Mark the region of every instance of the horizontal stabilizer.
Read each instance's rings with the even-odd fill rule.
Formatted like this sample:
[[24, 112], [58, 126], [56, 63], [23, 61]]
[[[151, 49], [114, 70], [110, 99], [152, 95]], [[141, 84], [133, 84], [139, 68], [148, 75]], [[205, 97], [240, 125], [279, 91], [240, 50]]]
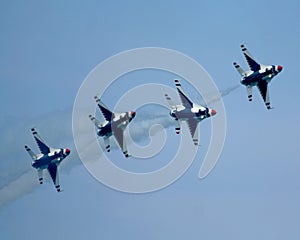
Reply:
[[42, 169], [38, 169], [37, 171], [38, 173], [39, 183], [42, 184], [43, 184], [43, 170]]
[[99, 120], [94, 117], [95, 116], [89, 115], [90, 120], [94, 123], [96, 127], [101, 128], [102, 126], [102, 125]]
[[247, 87], [247, 91], [248, 99], [251, 103], [252, 99], [252, 86], [248, 85]]
[[166, 99], [171, 109], [176, 109], [176, 106], [168, 94], [165, 94]]
[[35, 154], [34, 153], [28, 146], [25, 146], [25, 148], [28, 153], [35, 162], [37, 159], [37, 155]]
[[241, 76], [245, 76], [246, 74], [246, 73], [240, 66], [240, 65], [235, 62], [233, 64], [234, 66], [240, 74]]
[[110, 152], [110, 141], [109, 137], [104, 136], [106, 137], [104, 137], [104, 141], [105, 147], [107, 152]]

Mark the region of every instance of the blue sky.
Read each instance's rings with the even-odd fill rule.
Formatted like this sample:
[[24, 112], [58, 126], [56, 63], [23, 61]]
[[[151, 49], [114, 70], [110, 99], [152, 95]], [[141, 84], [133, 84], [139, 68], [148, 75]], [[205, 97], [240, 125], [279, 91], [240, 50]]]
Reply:
[[[20, 239], [24, 237], [34, 239], [80, 239], [84, 238], [133, 239], [294, 239], [300, 238], [299, 205], [300, 164], [298, 154], [299, 124], [299, 95], [298, 64], [300, 31], [299, 26], [299, 2], [289, 1], [165, 1], [130, 1], [122, 2], [110, 1], [16, 1], [0, 3], [0, 65], [1, 127], [0, 200], [9, 199], [0, 209], [0, 230], [2, 239]], [[118, 192], [106, 187], [93, 178], [83, 166], [76, 155], [72, 135], [72, 108], [78, 89], [89, 72], [102, 61], [122, 51], [139, 47], [162, 47], [177, 50], [195, 59], [209, 72], [219, 89], [225, 89], [239, 83], [239, 76], [231, 64], [234, 60], [246, 69], [246, 64], [239, 47], [240, 43], [246, 43], [250, 52], [263, 64], [282, 64], [283, 70], [271, 83], [271, 103], [275, 108], [270, 111], [266, 110], [256, 88], [253, 103], [248, 103], [245, 89], [241, 87], [224, 98], [227, 118], [227, 135], [224, 149], [216, 167], [205, 179], [199, 180], [197, 176], [209, 138], [209, 121], [201, 125], [201, 135], [204, 146], [185, 175], [169, 187], [156, 192], [138, 195]], [[61, 167], [60, 181], [64, 192], [58, 195], [49, 180], [42, 186], [37, 186], [37, 177], [30, 165], [30, 160], [23, 148], [26, 143], [36, 150], [29, 129], [35, 125], [43, 137], [51, 146], [72, 147], [72, 154]], [[115, 103], [116, 99], [108, 94], [103, 98], [110, 107]], [[161, 82], [141, 73], [146, 78], [135, 83]], [[167, 131], [171, 144], [176, 134], [168, 127]], [[163, 83], [173, 87], [173, 75]], [[115, 157], [121, 155], [116, 148], [112, 153]], [[120, 92], [129, 85], [120, 83]], [[186, 92], [193, 91], [190, 87], [186, 87]]]

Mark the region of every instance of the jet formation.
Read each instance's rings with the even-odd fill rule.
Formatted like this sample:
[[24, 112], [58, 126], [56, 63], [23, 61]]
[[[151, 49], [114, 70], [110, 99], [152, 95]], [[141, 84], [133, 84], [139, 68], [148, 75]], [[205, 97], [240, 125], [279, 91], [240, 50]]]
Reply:
[[248, 71], [244, 71], [240, 66], [240, 65], [235, 62], [233, 64], [242, 77], [240, 83], [246, 86], [247, 90], [248, 99], [251, 103], [252, 99], [252, 87], [257, 86], [259, 90], [267, 109], [271, 109], [268, 85], [273, 78], [275, 76], [282, 71], [283, 67], [280, 65], [267, 65], [259, 64], [252, 56], [243, 43], [241, 46], [243, 53], [250, 68]]
[[[216, 110], [199, 105], [191, 101], [182, 88], [179, 80], [175, 80], [175, 84], [182, 104], [175, 105], [168, 94], [164, 94], [170, 107], [170, 115], [176, 122], [175, 132], [179, 135], [181, 127], [181, 122], [186, 121], [193, 140], [194, 145], [199, 146], [198, 127], [198, 123], [205, 119], [216, 115]], [[252, 100], [252, 90], [253, 86], [257, 86], [259, 90], [267, 109], [271, 109], [270, 102], [268, 84], [283, 69], [281, 65], [267, 65], [259, 64], [251, 55], [244, 44], [241, 45], [242, 51], [251, 70], [245, 71], [235, 62], [233, 64], [242, 77], [240, 81], [242, 85], [246, 86], [248, 98], [251, 103]], [[103, 138], [105, 146], [107, 152], [110, 152], [110, 137], [114, 136], [126, 159], [130, 156], [127, 149], [124, 138], [124, 132], [129, 123], [132, 121], [136, 114], [134, 111], [119, 113], [115, 113], [108, 109], [99, 98], [95, 96], [96, 103], [100, 110], [106, 122], [102, 123], [94, 116], [89, 115], [90, 120], [94, 123], [97, 129], [97, 135]], [[70, 153], [70, 149], [66, 148], [52, 148], [45, 144], [45, 143], [34, 128], [31, 129], [34, 138], [39, 148], [40, 153], [36, 154], [27, 146], [24, 147], [32, 159], [32, 167], [37, 169], [40, 184], [43, 184], [43, 170], [47, 169], [51, 177], [57, 191], [61, 191], [58, 174], [58, 166]]]
[[186, 121], [188, 125], [193, 141], [194, 145], [198, 145], [198, 123], [205, 119], [215, 115], [217, 113], [214, 109], [210, 109], [192, 102], [184, 92], [179, 81], [180, 80], [175, 80], [175, 84], [181, 101], [181, 105], [175, 105], [171, 98], [170, 98], [168, 94], [165, 94], [166, 99], [171, 109], [170, 112], [170, 116], [174, 118], [177, 124], [175, 130], [178, 135], [180, 132], [180, 121]]
[[31, 157], [33, 161], [32, 162], [32, 167], [36, 169], [38, 174], [40, 184], [43, 184], [43, 169], [47, 169], [51, 177], [57, 191], [60, 192], [61, 190], [59, 182], [58, 167], [61, 162], [70, 154], [70, 149], [66, 148], [61, 148], [55, 149], [57, 148], [52, 148], [45, 144], [45, 143], [34, 128], [32, 128], [31, 131], [40, 151], [40, 153], [39, 154], [35, 154], [28, 146], [25, 146], [25, 148], [28, 153]]

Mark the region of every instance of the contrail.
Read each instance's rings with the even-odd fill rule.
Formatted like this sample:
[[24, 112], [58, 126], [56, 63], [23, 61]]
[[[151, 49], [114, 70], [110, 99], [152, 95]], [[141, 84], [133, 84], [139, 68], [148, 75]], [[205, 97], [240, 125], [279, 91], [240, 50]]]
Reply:
[[[31, 166], [31, 160], [24, 149], [24, 145], [29, 145], [36, 153], [38, 149], [33, 139], [30, 131], [31, 127], [36, 127], [43, 138], [50, 146], [57, 147], [67, 147], [71, 149], [71, 155], [64, 160], [59, 170], [62, 173], [67, 173], [75, 166], [81, 164], [81, 162], [74, 146], [72, 131], [72, 107], [64, 110], [52, 112], [37, 118], [22, 119], [12, 118], [2, 119], [0, 127], [1, 134], [0, 141], [1, 146], [5, 146], [5, 151], [0, 152], [0, 208], [26, 194], [30, 193], [38, 186], [37, 173]], [[169, 115], [168, 109], [158, 106], [153, 105], [153, 107], [141, 109], [135, 118], [129, 126], [129, 131], [132, 138], [135, 142], [146, 140], [149, 138], [149, 131], [152, 126], [156, 124], [162, 125], [164, 128], [175, 127], [175, 122]], [[207, 104], [214, 103], [238, 88], [239, 84], [221, 91], [221, 94], [217, 97], [212, 96]], [[118, 148], [118, 146], [112, 141], [112, 148]], [[100, 145], [103, 145], [103, 139], [99, 138]], [[87, 116], [87, 124], [92, 124], [88, 118]]]
[[235, 90], [241, 86], [242, 85], [238, 84], [233, 86], [220, 91], [220, 94], [218, 95], [210, 94], [212, 95], [208, 97], [208, 102], [207, 100], [206, 104], [204, 102], [204, 106], [205, 105], [209, 105], [216, 102], [220, 101], [222, 98], [223, 97], [228, 95]]

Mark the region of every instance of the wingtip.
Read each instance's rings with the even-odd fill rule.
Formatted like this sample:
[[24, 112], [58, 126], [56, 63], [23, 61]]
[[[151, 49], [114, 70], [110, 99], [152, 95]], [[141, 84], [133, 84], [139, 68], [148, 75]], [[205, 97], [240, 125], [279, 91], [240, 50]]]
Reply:
[[57, 191], [57, 192], [61, 192], [60, 185], [59, 185], [55, 186], [55, 187]]
[[124, 151], [123, 153], [126, 158], [130, 157], [130, 156], [127, 151]]
[[246, 51], [247, 49], [245, 44], [241, 44], [242, 51]]
[[33, 135], [37, 134], [37, 132], [35, 128], [31, 128], [32, 133]]
[[181, 86], [181, 85], [178, 79], [175, 79], [174, 81], [176, 86], [179, 87], [177, 86]]
[[97, 103], [101, 101], [100, 100], [96, 95], [94, 98]]

